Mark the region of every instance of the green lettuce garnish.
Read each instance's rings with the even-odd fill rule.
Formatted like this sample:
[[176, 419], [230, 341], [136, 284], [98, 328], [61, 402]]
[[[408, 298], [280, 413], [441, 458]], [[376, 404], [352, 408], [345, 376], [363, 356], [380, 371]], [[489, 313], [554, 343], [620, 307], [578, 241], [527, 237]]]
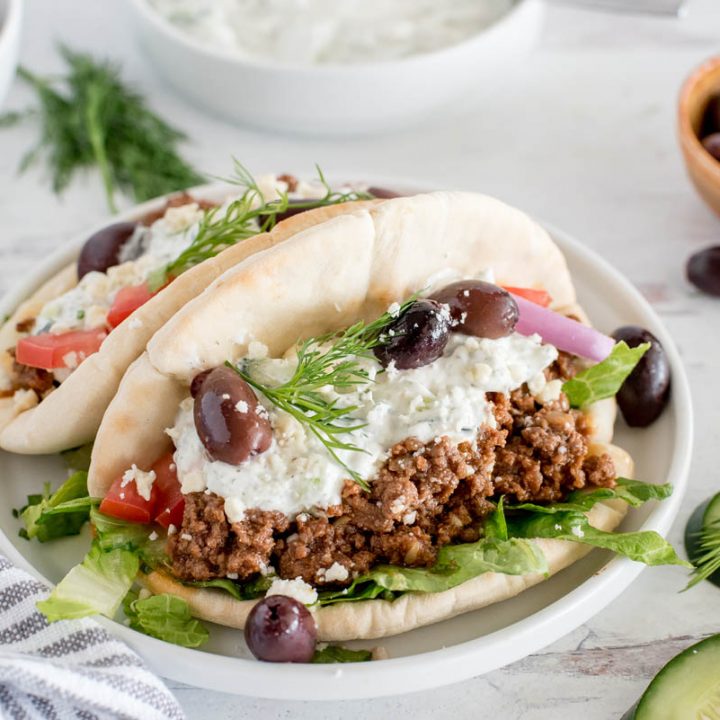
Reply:
[[345, 663], [364, 662], [372, 660], [372, 652], [367, 650], [353, 650], [339, 646], [329, 645], [321, 649], [316, 650], [311, 662], [317, 664]]
[[616, 488], [597, 488], [590, 490], [581, 490], [573, 491], [563, 502], [546, 505], [527, 503], [507, 507], [508, 512], [521, 510], [547, 514], [553, 514], [566, 511], [574, 511], [585, 512], [589, 510], [597, 503], [604, 500], [613, 499], [621, 500], [633, 507], [638, 507], [650, 500], [664, 500], [672, 495], [672, 484], [656, 485], [622, 477], [616, 479]]
[[99, 614], [112, 618], [134, 582], [139, 569], [139, 556], [130, 550], [118, 549], [105, 552], [94, 542], [82, 563], [73, 567], [55, 588], [47, 599], [37, 603], [38, 609], [50, 622]]
[[650, 347], [651, 343], [645, 343], [633, 348], [629, 347], [623, 340], [616, 344], [608, 357], [599, 363], [584, 370], [563, 384], [563, 391], [567, 396], [572, 407], [580, 408], [606, 398], [615, 396], [626, 379]]
[[73, 474], [52, 494], [49, 483], [45, 484], [42, 494], [29, 495], [27, 505], [13, 512], [14, 516], [20, 518], [25, 526], [19, 530], [19, 535], [28, 540], [35, 538], [42, 543], [62, 537], [79, 534], [82, 527], [89, 518], [90, 508], [99, 501], [88, 497], [87, 480], [87, 472], [81, 471]]
[[74, 471], [88, 471], [90, 466], [91, 456], [93, 447], [93, 443], [91, 442], [84, 445], [61, 452], [61, 455], [68, 469]]
[[167, 593], [140, 598], [136, 592], [131, 591], [126, 595], [123, 606], [130, 627], [147, 635], [184, 647], [196, 648], [205, 643], [209, 636], [209, 632], [201, 622], [191, 616], [188, 604], [184, 599]]
[[688, 566], [687, 562], [679, 558], [672, 545], [654, 531], [645, 531], [622, 533], [602, 531], [591, 526], [587, 517], [584, 513], [576, 511], [564, 511], [551, 514], [532, 512], [508, 518], [509, 535], [519, 538], [544, 538], [571, 541], [609, 550], [650, 566], [666, 564]]
[[211, 588], [220, 589], [226, 592], [237, 600], [249, 600], [264, 596], [271, 585], [276, 576], [272, 575], [261, 576], [251, 581], [243, 583], [239, 583], [227, 578], [216, 578], [211, 580], [186, 582], [184, 584], [190, 587], [203, 588]]

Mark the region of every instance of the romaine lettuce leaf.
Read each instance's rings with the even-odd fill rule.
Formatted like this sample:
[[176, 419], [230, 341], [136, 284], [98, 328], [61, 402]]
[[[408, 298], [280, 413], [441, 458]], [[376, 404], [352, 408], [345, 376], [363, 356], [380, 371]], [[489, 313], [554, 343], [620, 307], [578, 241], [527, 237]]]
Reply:
[[68, 469], [75, 471], [85, 471], [89, 470], [93, 443], [91, 442], [84, 445], [61, 452], [61, 455]]
[[613, 499], [623, 500], [633, 507], [637, 507], [650, 500], [663, 500], [671, 496], [673, 490], [671, 484], [655, 485], [636, 480], [621, 477], [616, 480], [617, 484], [615, 488], [597, 488], [590, 490], [578, 490], [570, 493], [564, 502], [545, 505], [539, 505], [531, 503], [523, 503], [518, 505], [505, 507], [507, 511], [515, 511], [520, 510], [548, 514], [569, 511], [587, 512], [597, 503], [604, 500]]
[[189, 606], [185, 600], [167, 593], [141, 598], [134, 592], [129, 592], [122, 603], [130, 627], [153, 637], [181, 646], [195, 648], [206, 642], [210, 633], [201, 622], [191, 616]]
[[73, 474], [52, 494], [47, 483], [41, 495], [30, 495], [26, 506], [12, 513], [23, 521], [24, 527], [18, 533], [27, 540], [35, 538], [42, 543], [62, 537], [79, 534], [82, 527], [89, 517], [90, 508], [94, 503], [99, 502], [88, 497], [87, 480], [87, 473], [82, 471]]
[[338, 646], [329, 645], [321, 649], [316, 650], [311, 662], [317, 664], [344, 663], [372, 661], [372, 652], [367, 650], [353, 650]]
[[511, 537], [518, 538], [542, 538], [557, 539], [581, 543], [610, 550], [638, 562], [648, 565], [660, 565], [667, 564], [689, 566], [687, 562], [680, 559], [671, 544], [654, 531], [644, 531], [624, 533], [601, 531], [591, 526], [586, 515], [576, 511], [565, 511], [552, 514], [533, 512], [523, 513], [508, 518], [508, 530]]
[[650, 347], [650, 343], [645, 343], [633, 348], [629, 347], [623, 340], [616, 344], [608, 357], [599, 363], [584, 370], [563, 384], [563, 389], [572, 407], [582, 407], [603, 399], [615, 396], [625, 380]]
[[243, 583], [239, 583], [227, 578], [218, 578], [205, 581], [196, 581], [183, 583], [189, 587], [207, 588], [213, 588], [225, 591], [237, 600], [246, 600], [253, 599], [264, 596], [271, 585], [276, 576], [272, 575], [261, 576], [251, 581]]
[[96, 537], [95, 542], [100, 549], [107, 552], [116, 549], [124, 549], [136, 553], [144, 565], [154, 568], [167, 563], [165, 552], [166, 540], [162, 537], [158, 537], [156, 532], [153, 540], [152, 529], [146, 525], [130, 522], [109, 516], [99, 512], [98, 508], [92, 508], [90, 512], [90, 519], [95, 529]]
[[82, 562], [74, 567], [70, 571], [55, 588], [47, 599], [37, 603], [37, 607], [49, 621], [83, 617], [88, 615], [99, 614], [112, 618], [135, 580], [139, 567], [139, 559], [136, 553], [120, 548], [105, 552], [98, 546], [97, 542], [93, 542], [90, 551]]
[[470, 579], [488, 572], [516, 575], [547, 572], [547, 563], [540, 549], [532, 542], [516, 538], [505, 540], [483, 538], [474, 543], [444, 546], [440, 549], [436, 563], [430, 568], [409, 568], [387, 565], [377, 566], [368, 573], [358, 578], [346, 590], [322, 593], [319, 599], [321, 605], [353, 600], [373, 599], [389, 591], [393, 593], [412, 592], [438, 592], [450, 589]]

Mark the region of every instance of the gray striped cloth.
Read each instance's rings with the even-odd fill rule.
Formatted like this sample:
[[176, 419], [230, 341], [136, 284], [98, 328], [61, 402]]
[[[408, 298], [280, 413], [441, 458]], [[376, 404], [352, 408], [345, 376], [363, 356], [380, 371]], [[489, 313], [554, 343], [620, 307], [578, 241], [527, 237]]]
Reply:
[[180, 720], [185, 717], [178, 703], [159, 678], [152, 674], [139, 657], [123, 643], [110, 635], [93, 620], [86, 619], [48, 623], [35, 607], [36, 601], [47, 596], [48, 588], [0, 555], [0, 718], [18, 720]]

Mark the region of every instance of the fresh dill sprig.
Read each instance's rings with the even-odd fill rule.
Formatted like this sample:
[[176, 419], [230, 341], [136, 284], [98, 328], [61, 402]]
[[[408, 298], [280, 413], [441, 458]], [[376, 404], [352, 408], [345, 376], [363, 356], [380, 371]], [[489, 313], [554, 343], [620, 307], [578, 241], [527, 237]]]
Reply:
[[279, 193], [279, 198], [268, 201], [252, 175], [236, 158], [234, 162], [234, 176], [220, 179], [244, 189], [242, 195], [230, 203], [223, 213], [219, 207], [206, 210], [197, 234], [192, 243], [176, 258], [150, 277], [151, 290], [161, 288], [171, 277], [176, 277], [190, 268], [216, 255], [228, 247], [257, 234], [271, 230], [289, 208], [296, 212], [308, 209], [371, 198], [370, 194], [357, 191], [341, 192], [333, 190], [327, 182], [320, 168], [316, 166], [319, 181], [327, 191], [322, 198], [296, 201], [290, 199], [287, 193]]
[[385, 329], [417, 298], [413, 295], [393, 312], [386, 312], [370, 323], [360, 321], [340, 332], [306, 339], [297, 350], [297, 366], [291, 378], [284, 383], [274, 387], [261, 383], [244, 370], [228, 362], [227, 366], [234, 370], [255, 390], [263, 394], [270, 402], [302, 423], [322, 442], [336, 463], [345, 469], [351, 478], [365, 490], [369, 489], [365, 481], [339, 458], [337, 451], [364, 452], [361, 448], [340, 437], [365, 427], [364, 423], [354, 421], [352, 415], [359, 408], [355, 405], [339, 407], [336, 400], [329, 400], [321, 390], [331, 386], [338, 392], [347, 391], [371, 381], [368, 371], [360, 364], [363, 359], [373, 358], [372, 349], [383, 342]]
[[151, 111], [142, 97], [123, 83], [117, 66], [61, 46], [59, 50], [68, 68], [67, 75], [57, 78], [43, 78], [21, 67], [17, 74], [36, 91], [39, 102], [37, 111], [7, 114], [0, 119], [0, 127], [13, 125], [26, 116], [38, 116], [41, 132], [38, 144], [26, 154], [21, 162], [20, 171], [26, 170], [35, 160], [44, 155], [49, 169], [54, 192], [59, 193], [66, 189], [79, 169], [97, 168], [101, 176], [109, 209], [116, 211], [115, 195], [118, 190], [128, 193], [138, 202], [204, 182], [204, 178], [177, 154], [176, 145], [186, 137]]
[[695, 567], [686, 589], [689, 589], [710, 577], [720, 570], [720, 519], [703, 527], [697, 536], [697, 550], [694, 557], [689, 558]]

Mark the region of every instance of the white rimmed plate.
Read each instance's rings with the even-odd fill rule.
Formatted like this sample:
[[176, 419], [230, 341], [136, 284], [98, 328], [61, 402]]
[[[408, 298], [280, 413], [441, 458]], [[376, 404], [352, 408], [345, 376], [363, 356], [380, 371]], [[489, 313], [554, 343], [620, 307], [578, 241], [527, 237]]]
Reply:
[[[414, 691], [452, 683], [496, 669], [536, 651], [575, 629], [610, 603], [635, 579], [644, 566], [595, 550], [591, 554], [553, 578], [508, 601], [425, 628], [381, 641], [354, 644], [366, 647], [382, 644], [391, 658], [387, 661], [346, 665], [276, 665], [260, 663], [250, 658], [240, 632], [213, 625], [209, 644], [201, 651], [179, 648], [131, 631], [120, 623], [102, 622], [136, 649], [161, 676], [214, 690], [275, 699], [331, 700], [373, 697]], [[637, 324], [652, 330], [665, 346], [673, 370], [673, 398], [663, 417], [648, 430], [631, 430], [618, 421], [615, 442], [630, 451], [637, 463], [636, 477], [657, 483], [672, 482], [676, 489], [671, 499], [631, 510], [620, 529], [668, 531], [684, 493], [692, 445], [692, 419], [689, 390], [680, 359], [670, 336], [647, 303], [625, 278], [602, 259], [559, 230], [547, 228], [567, 256], [581, 303], [597, 327], [608, 332], [623, 324]], [[43, 545], [18, 538], [18, 522], [12, 516], [9, 509], [23, 505], [26, 495], [40, 490], [44, 481], [57, 485], [64, 476], [64, 463], [56, 456], [26, 457], [0, 453], [0, 491], [3, 500], [0, 515], [0, 552], [38, 576], [55, 583], [84, 555], [89, 543], [88, 534]], [[75, 257], [89, 233], [85, 233], [36, 268], [16, 290], [0, 301], [0, 317], [4, 316], [45, 279]], [[158, 207], [163, 201], [153, 201], [112, 219], [128, 219]]]

